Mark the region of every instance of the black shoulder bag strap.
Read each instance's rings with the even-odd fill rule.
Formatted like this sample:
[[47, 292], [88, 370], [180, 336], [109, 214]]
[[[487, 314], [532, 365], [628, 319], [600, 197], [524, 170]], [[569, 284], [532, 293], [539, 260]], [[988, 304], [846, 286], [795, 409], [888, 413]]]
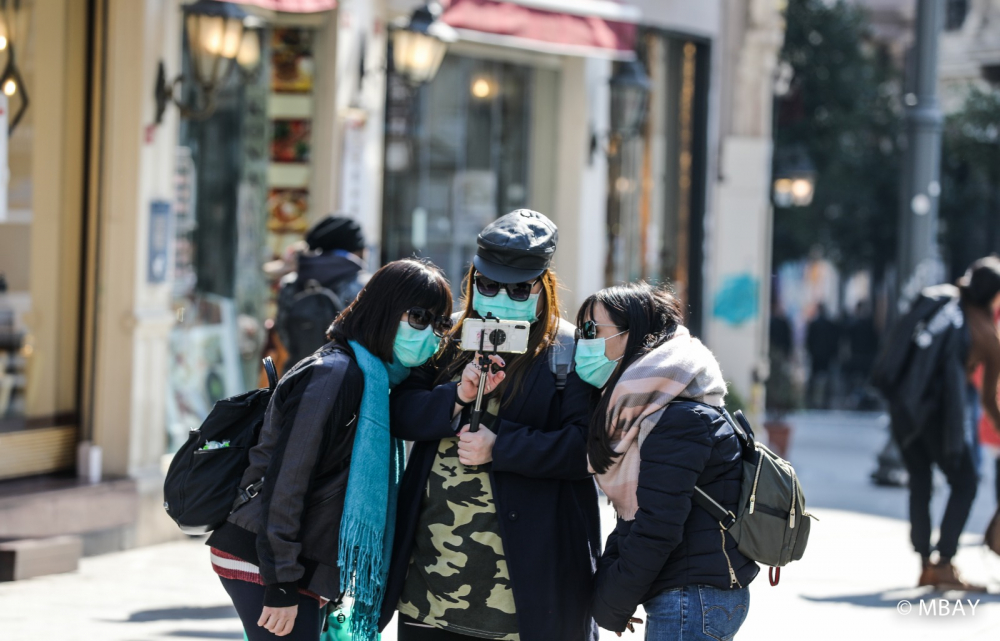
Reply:
[[[311, 414], [310, 419], [321, 417], [326, 420], [333, 408], [337, 394], [332, 393], [338, 389], [343, 381], [347, 368], [333, 372], [317, 394], [307, 383], [306, 393], [298, 404], [300, 408], [305, 407]], [[263, 487], [264, 483], [264, 477], [240, 490], [230, 512], [231, 513], [257, 496]], [[270, 388], [273, 392], [277, 385], [278, 379], [272, 359], [268, 356], [264, 361], [264, 366], [267, 373]]]

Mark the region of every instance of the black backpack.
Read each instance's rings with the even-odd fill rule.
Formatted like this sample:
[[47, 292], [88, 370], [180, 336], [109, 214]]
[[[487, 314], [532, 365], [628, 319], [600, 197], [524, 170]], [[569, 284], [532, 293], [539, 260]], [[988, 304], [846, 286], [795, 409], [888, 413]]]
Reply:
[[338, 295], [318, 281], [310, 279], [303, 284], [297, 280], [284, 284], [279, 294], [277, 319], [276, 323], [279, 334], [289, 355], [286, 367], [286, 371], [327, 343], [326, 331], [334, 320], [344, 308], [343, 302]]
[[[164, 482], [164, 508], [184, 533], [191, 535], [204, 534], [221, 526], [231, 512], [239, 493], [239, 484], [243, 474], [249, 465], [249, 451], [257, 442], [269, 402], [278, 381], [273, 360], [269, 357], [263, 360], [270, 387], [251, 391], [218, 401], [201, 426], [190, 432], [189, 437], [174, 456]], [[260, 489], [248, 488], [252, 495]]]

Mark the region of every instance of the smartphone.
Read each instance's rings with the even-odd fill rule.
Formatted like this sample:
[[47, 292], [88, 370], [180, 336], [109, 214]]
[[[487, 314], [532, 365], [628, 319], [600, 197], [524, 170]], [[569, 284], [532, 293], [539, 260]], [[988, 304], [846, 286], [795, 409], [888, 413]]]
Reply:
[[521, 321], [466, 319], [463, 323], [461, 349], [468, 351], [480, 351], [484, 353], [516, 353], [521, 354], [527, 352], [530, 327], [528, 322]]

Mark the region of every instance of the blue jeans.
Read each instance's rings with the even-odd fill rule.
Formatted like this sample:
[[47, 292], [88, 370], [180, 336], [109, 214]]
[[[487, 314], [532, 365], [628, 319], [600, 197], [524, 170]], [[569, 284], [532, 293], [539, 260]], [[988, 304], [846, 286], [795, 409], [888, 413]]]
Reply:
[[726, 590], [704, 585], [690, 585], [664, 591], [643, 604], [647, 615], [645, 641], [692, 641], [701, 640], [728, 641], [734, 638], [747, 616], [749, 605], [749, 589], [745, 588]]

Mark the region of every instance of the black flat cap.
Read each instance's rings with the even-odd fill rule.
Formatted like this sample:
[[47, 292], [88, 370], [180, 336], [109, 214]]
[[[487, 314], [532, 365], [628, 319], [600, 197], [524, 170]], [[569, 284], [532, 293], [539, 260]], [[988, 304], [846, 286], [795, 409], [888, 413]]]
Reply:
[[362, 230], [358, 223], [354, 219], [344, 216], [327, 216], [316, 223], [305, 235], [305, 239], [311, 250], [321, 250], [325, 252], [340, 250], [351, 252], [362, 250], [365, 246]]
[[558, 240], [557, 226], [544, 215], [531, 210], [519, 209], [499, 218], [484, 229], [478, 237], [478, 249], [473, 261], [476, 270], [492, 280], [505, 283], [525, 282], [536, 278], [549, 268]]

